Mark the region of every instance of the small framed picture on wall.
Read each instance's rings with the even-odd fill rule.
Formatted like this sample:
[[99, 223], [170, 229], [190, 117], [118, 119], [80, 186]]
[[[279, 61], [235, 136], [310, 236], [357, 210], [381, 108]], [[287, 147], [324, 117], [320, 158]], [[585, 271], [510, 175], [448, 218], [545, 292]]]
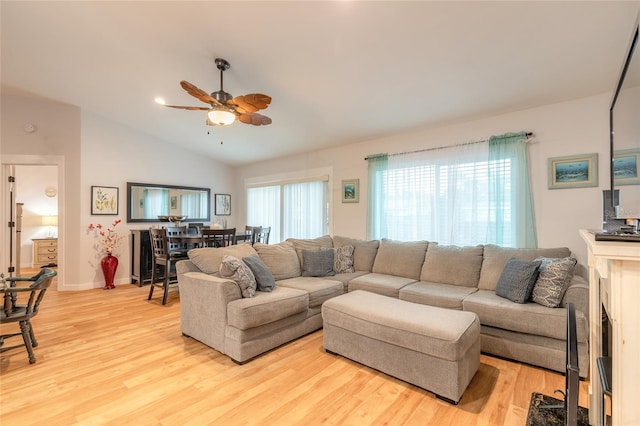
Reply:
[[548, 160], [548, 188], [551, 189], [590, 187], [598, 186], [598, 153], [550, 158]]
[[119, 188], [117, 187], [91, 186], [91, 215], [118, 215], [119, 203]]
[[359, 203], [359, 179], [351, 179], [347, 180], [342, 180], [342, 203]]
[[215, 215], [219, 216], [222, 215], [231, 215], [231, 194], [215, 194]]

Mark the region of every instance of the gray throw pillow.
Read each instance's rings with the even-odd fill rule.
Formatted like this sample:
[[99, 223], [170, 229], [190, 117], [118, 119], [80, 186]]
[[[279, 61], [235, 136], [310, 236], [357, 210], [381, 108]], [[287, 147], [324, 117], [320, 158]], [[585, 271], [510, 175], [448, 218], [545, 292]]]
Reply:
[[332, 249], [326, 249], [318, 251], [302, 249], [303, 261], [303, 267], [302, 276], [307, 277], [318, 277], [331, 276], [335, 275], [334, 269], [334, 254]]
[[271, 272], [260, 258], [258, 255], [253, 255], [242, 258], [243, 262], [250, 268], [254, 275], [256, 280], [257, 286], [257, 291], [262, 291], [271, 292], [275, 286], [275, 280], [273, 275]]
[[232, 279], [237, 283], [240, 288], [243, 297], [246, 298], [254, 297], [257, 286], [255, 277], [251, 269], [244, 263], [234, 256], [227, 255], [223, 255], [222, 260], [220, 264], [219, 271], [220, 276]]
[[546, 307], [556, 308], [560, 306], [564, 295], [573, 277], [577, 260], [571, 257], [555, 258], [539, 257], [535, 259], [541, 261], [540, 272], [533, 289], [531, 297], [532, 301]]
[[354, 246], [350, 245], [339, 247], [333, 249], [334, 253], [334, 264], [333, 268], [335, 273], [351, 273], [355, 272], [353, 255], [354, 251]]
[[497, 295], [508, 299], [517, 303], [526, 303], [530, 296], [538, 275], [538, 270], [542, 261], [529, 261], [512, 258], [510, 258], [505, 265], [496, 287], [495, 291]]

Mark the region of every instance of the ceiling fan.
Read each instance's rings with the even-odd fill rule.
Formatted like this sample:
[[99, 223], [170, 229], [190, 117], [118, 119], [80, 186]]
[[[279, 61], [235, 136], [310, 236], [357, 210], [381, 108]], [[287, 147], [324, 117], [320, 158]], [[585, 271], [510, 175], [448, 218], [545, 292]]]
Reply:
[[224, 59], [216, 58], [215, 62], [220, 72], [220, 90], [208, 94], [203, 90], [184, 80], [179, 83], [185, 91], [201, 101], [210, 105], [209, 107], [186, 106], [164, 105], [171, 108], [191, 110], [201, 110], [208, 111], [207, 116], [207, 125], [228, 125], [233, 123], [236, 119], [243, 123], [257, 126], [264, 125], [268, 125], [272, 123], [271, 118], [255, 112], [267, 108], [271, 101], [271, 97], [263, 94], [250, 94], [234, 97], [223, 90], [223, 73], [230, 68], [229, 62]]

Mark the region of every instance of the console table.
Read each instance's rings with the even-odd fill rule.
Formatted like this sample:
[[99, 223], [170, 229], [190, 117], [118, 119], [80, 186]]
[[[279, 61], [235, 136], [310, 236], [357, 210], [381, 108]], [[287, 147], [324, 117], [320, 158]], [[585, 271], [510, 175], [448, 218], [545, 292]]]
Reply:
[[151, 249], [150, 234], [148, 229], [132, 229], [131, 231], [131, 282], [136, 283], [140, 286], [147, 282], [151, 283], [152, 261], [152, 254]]
[[602, 309], [605, 309], [609, 317], [611, 329], [612, 387], [611, 396], [612, 406], [611, 419], [613, 425], [640, 425], [640, 411], [638, 407], [638, 397], [640, 393], [640, 243], [630, 242], [595, 241], [595, 235], [590, 230], [580, 230], [580, 234], [588, 248], [589, 285], [590, 359], [589, 413], [590, 424], [597, 425], [602, 423], [603, 404], [602, 397], [603, 390], [597, 374], [597, 358], [602, 356]]

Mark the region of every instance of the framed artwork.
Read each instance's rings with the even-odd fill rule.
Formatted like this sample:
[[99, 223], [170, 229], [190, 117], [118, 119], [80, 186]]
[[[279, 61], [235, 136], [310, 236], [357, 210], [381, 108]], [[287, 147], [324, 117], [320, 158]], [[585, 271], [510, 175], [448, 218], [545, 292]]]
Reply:
[[351, 179], [349, 180], [342, 180], [342, 203], [359, 203], [359, 179]]
[[170, 209], [172, 210], [176, 210], [177, 208], [177, 196], [171, 196], [170, 199]]
[[231, 215], [231, 194], [215, 194], [215, 215]]
[[118, 215], [119, 203], [119, 188], [117, 187], [91, 186], [91, 215]]
[[640, 177], [638, 173], [640, 165], [640, 148], [633, 148], [635, 149], [618, 150], [614, 152], [613, 170], [614, 182], [615, 185], [633, 185], [640, 184]]
[[548, 189], [578, 188], [583, 187], [594, 187], [598, 186], [598, 153], [550, 158], [548, 160]]

